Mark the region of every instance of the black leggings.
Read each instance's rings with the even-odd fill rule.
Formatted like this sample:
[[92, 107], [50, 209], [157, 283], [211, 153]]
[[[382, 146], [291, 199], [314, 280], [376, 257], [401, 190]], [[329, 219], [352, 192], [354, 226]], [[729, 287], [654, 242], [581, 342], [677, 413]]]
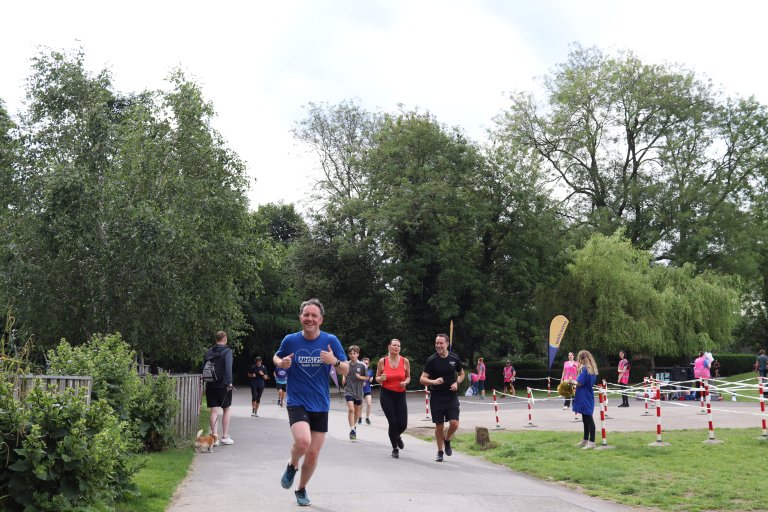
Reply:
[[260, 403], [260, 400], [265, 387], [266, 386], [259, 386], [251, 384], [252, 401], [255, 402]]
[[629, 386], [628, 386], [624, 384], [619, 384], [619, 385], [622, 390], [622, 405], [630, 406], [629, 405], [629, 401], [628, 392]]
[[407, 428], [408, 413], [405, 392], [396, 392], [383, 388], [381, 388], [380, 401], [381, 407], [388, 421], [389, 426], [388, 431], [388, 435], [393, 449], [397, 448], [397, 442], [401, 435]]
[[594, 420], [592, 415], [587, 415], [582, 413], [582, 418], [584, 430], [584, 435], [583, 439], [593, 442], [595, 441], [595, 431], [596, 429]]

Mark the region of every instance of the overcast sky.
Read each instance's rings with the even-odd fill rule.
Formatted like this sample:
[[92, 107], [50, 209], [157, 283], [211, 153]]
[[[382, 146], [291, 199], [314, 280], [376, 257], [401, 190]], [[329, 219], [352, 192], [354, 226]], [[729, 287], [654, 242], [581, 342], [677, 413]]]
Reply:
[[22, 106], [25, 78], [30, 75], [29, 61], [41, 45], [59, 50], [83, 47], [89, 70], [111, 69], [116, 90], [125, 93], [164, 87], [171, 68], [179, 67], [199, 83], [218, 113], [213, 125], [246, 162], [253, 180], [250, 195], [252, 206], [268, 202], [299, 202], [308, 195], [317, 178], [316, 162], [291, 138], [290, 127], [304, 116], [303, 106], [310, 102], [335, 102], [355, 98], [367, 109], [395, 110], [398, 104], [432, 112], [442, 124], [462, 127], [471, 138], [481, 141], [494, 116], [507, 106], [508, 93], [518, 90], [537, 90], [539, 77], [566, 60], [570, 43], [599, 47], [608, 52], [629, 48], [647, 63], [680, 63], [707, 77], [731, 95], [754, 96], [768, 104], [768, 76], [765, 67], [767, 1], [657, 0], [630, 2], [613, 0], [306, 0], [267, 2], [130, 1], [27, 0], [4, 3], [0, 34], [0, 97], [13, 115]]

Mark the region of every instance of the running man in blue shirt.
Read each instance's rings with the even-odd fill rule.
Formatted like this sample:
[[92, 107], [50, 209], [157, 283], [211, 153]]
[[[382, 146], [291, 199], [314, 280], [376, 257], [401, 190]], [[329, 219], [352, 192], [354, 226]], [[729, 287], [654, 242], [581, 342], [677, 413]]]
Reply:
[[273, 373], [275, 379], [276, 387], [278, 394], [278, 398], [277, 405], [281, 407], [285, 406], [285, 399], [287, 384], [287, 371], [285, 368], [277, 367]]
[[349, 367], [343, 347], [336, 336], [320, 330], [324, 316], [324, 308], [318, 299], [309, 299], [301, 304], [299, 317], [302, 327], [301, 331], [285, 336], [273, 359], [274, 366], [288, 369], [288, 389], [286, 405], [293, 438], [289, 463], [281, 479], [281, 486], [287, 489], [292, 486], [302, 458], [300, 481], [295, 494], [298, 505], [307, 507], [310, 503], [306, 490], [306, 486], [315, 470], [328, 428], [328, 417], [330, 406], [329, 374], [332, 365], [342, 377], [348, 373]]

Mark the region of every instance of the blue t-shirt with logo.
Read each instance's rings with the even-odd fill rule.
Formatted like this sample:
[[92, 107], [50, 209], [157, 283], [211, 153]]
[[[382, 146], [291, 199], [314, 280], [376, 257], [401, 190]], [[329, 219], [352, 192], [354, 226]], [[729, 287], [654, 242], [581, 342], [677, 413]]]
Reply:
[[286, 384], [287, 382], [287, 370], [284, 368], [279, 367], [275, 369], [275, 382], [278, 384]]
[[282, 341], [276, 355], [282, 358], [293, 354], [292, 364], [288, 369], [287, 407], [302, 406], [309, 412], [328, 412], [330, 408], [330, 398], [329, 377], [331, 365], [324, 364], [320, 358], [321, 350], [328, 350], [329, 345], [336, 358], [341, 361], [347, 361], [346, 355], [340, 342], [335, 335], [320, 331], [320, 335], [314, 340], [308, 340], [299, 332], [287, 335]]
[[368, 378], [364, 383], [363, 392], [365, 394], [370, 393], [372, 392], [372, 388], [371, 379], [373, 376], [373, 371], [372, 369], [368, 369], [366, 373]]

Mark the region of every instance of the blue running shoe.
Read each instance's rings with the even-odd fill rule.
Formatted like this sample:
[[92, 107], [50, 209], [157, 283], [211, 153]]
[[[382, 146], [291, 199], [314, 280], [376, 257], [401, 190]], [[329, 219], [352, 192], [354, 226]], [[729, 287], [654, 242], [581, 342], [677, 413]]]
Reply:
[[306, 490], [307, 489], [300, 489], [295, 491], [296, 501], [297, 499], [297, 504], [300, 506], [306, 506], [310, 505], [310, 501], [307, 495]]
[[283, 474], [281, 480], [281, 486], [286, 489], [289, 489], [293, 484], [295, 476], [298, 470], [293, 465], [289, 463], [286, 468], [285, 472]]

